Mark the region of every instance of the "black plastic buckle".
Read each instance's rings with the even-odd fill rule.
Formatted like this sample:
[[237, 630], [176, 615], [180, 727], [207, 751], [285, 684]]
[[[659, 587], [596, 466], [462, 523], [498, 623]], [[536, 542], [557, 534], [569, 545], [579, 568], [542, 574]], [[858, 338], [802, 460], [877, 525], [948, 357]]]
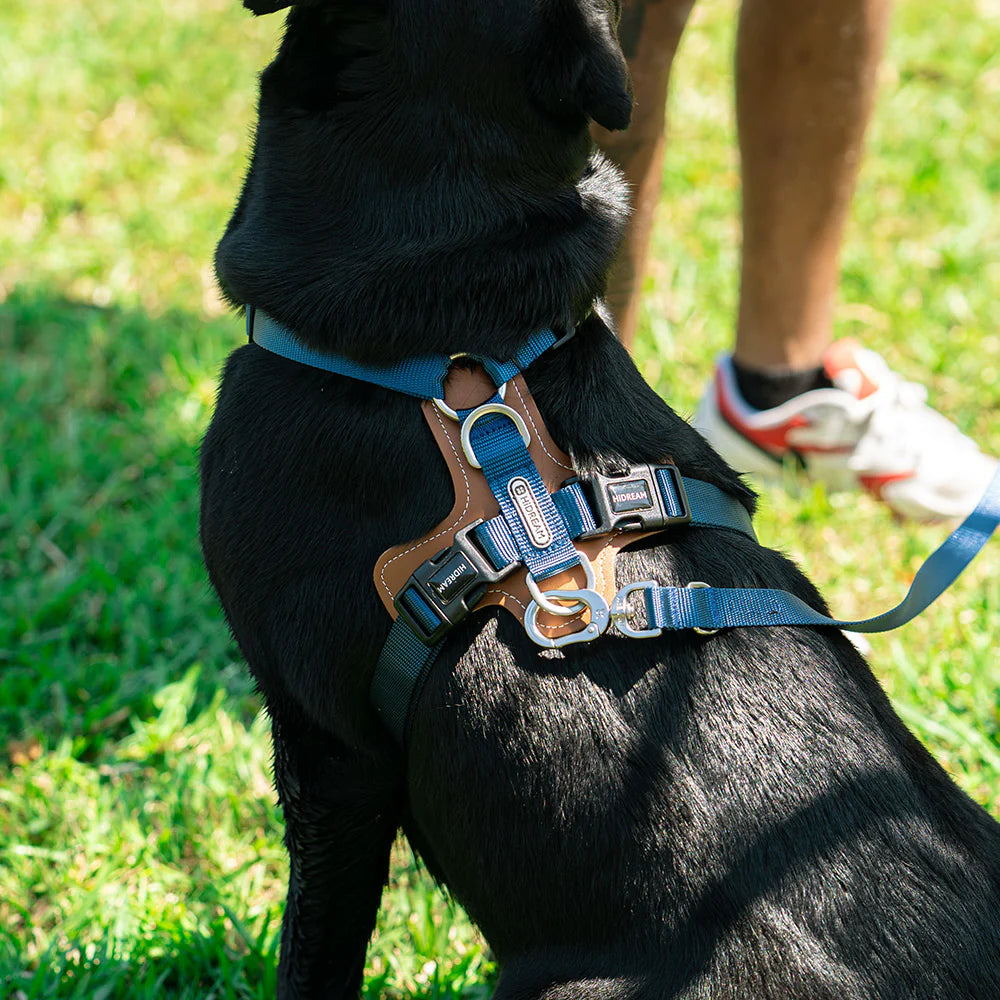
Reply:
[[[652, 466], [646, 465], [635, 465], [619, 475], [607, 476], [597, 474], [579, 479], [597, 523], [595, 529], [580, 535], [581, 539], [596, 537], [621, 529], [649, 531], [689, 523], [692, 517], [689, 503], [680, 472], [675, 465]], [[666, 472], [670, 487], [661, 488], [656, 472]]]
[[[434, 645], [466, 617], [481, 599], [487, 587], [511, 574], [518, 564], [515, 560], [497, 571], [468, 535], [484, 521], [480, 519], [456, 531], [453, 543], [449, 548], [441, 550], [417, 568], [392, 602], [401, 616], [425, 644]], [[407, 596], [415, 592], [440, 620], [434, 628], [430, 628], [416, 616], [406, 604]]]

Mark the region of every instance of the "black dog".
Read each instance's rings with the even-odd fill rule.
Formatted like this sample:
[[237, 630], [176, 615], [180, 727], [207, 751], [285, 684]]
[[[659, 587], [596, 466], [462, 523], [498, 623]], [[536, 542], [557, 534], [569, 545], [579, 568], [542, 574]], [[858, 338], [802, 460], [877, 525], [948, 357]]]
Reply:
[[[607, 637], [545, 655], [503, 610], [475, 613], [449, 637], [417, 705], [405, 754], [381, 727], [368, 698], [373, 667], [390, 624], [372, 586], [371, 569], [384, 549], [427, 532], [451, 507], [450, 479], [417, 405], [403, 395], [292, 363], [249, 344], [230, 357], [202, 455], [202, 540], [209, 572], [272, 716], [276, 775], [292, 863], [279, 975], [282, 998], [355, 997], [395, 835], [401, 825], [432, 871], [477, 920], [503, 966], [496, 998], [712, 998], [830, 1000], [1000, 998], [1000, 826], [957, 789], [900, 722], [861, 657], [836, 629], [734, 629], [708, 638], [682, 632], [647, 641]], [[216, 261], [230, 301], [262, 308], [313, 346], [381, 365], [418, 353], [471, 351], [506, 359], [534, 330], [579, 328], [573, 341], [528, 368], [527, 379], [553, 436], [582, 472], [673, 457], [685, 474], [715, 484], [751, 507], [754, 498], [711, 449], [648, 388], [594, 306], [622, 229], [625, 198], [618, 175], [591, 150], [588, 121], [625, 128], [631, 104], [611, 0], [313, 0], [293, 6], [280, 53], [262, 76], [259, 124], [251, 168]], [[620, 581], [782, 587], [822, 610], [822, 598], [786, 559], [731, 531], [682, 528], [620, 558]], [[245, 0], [259, 14], [289, 3]]]

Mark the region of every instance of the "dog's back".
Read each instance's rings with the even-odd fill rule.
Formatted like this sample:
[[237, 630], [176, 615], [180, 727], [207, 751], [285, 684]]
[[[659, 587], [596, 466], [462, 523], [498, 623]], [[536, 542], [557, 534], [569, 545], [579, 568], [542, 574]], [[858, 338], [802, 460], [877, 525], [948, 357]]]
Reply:
[[[380, 726], [367, 699], [372, 670], [390, 624], [370, 584], [379, 553], [436, 525], [452, 505], [447, 471], [416, 405], [398, 394], [309, 369], [248, 345], [230, 359], [202, 456], [202, 537], [209, 571], [274, 722], [276, 780], [285, 813], [291, 872], [280, 973], [282, 997], [355, 995], [393, 840], [399, 825], [482, 928], [503, 964], [498, 998], [977, 998], [1000, 997], [1000, 827], [956, 788], [900, 723], [863, 661], [839, 632], [815, 629], [730, 630], [707, 638], [683, 633], [645, 641], [610, 638], [542, 653], [505, 612], [477, 613], [449, 637], [415, 708], [405, 755]], [[538, 327], [578, 328], [573, 341], [526, 372], [546, 425], [581, 472], [671, 456], [686, 475], [713, 483], [751, 506], [752, 496], [706, 444], [650, 391], [597, 312], [589, 316], [623, 223], [621, 186], [612, 170], [589, 155], [588, 116], [620, 127], [628, 100], [606, 0], [415, 2], [317, 0], [292, 9], [286, 41], [262, 82], [261, 120], [250, 176], [219, 252], [219, 275], [232, 300], [264, 308], [314, 346], [375, 363], [436, 351], [505, 355]], [[821, 598], [789, 562], [733, 531], [681, 530], [619, 560], [620, 581], [781, 587], [822, 608]]]

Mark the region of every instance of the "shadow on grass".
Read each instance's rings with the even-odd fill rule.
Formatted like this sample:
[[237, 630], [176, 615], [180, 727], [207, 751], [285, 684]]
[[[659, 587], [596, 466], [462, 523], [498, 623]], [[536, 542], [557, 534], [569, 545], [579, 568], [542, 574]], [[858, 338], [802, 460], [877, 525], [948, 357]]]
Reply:
[[40, 292], [19, 291], [0, 305], [0, 441], [0, 492], [6, 497], [0, 512], [0, 752], [7, 741], [53, 743], [69, 737], [78, 756], [95, 753], [107, 739], [122, 731], [129, 715], [149, 713], [151, 694], [195, 663], [203, 665], [201, 698], [206, 704], [220, 683], [252, 713], [257, 708], [203, 571], [197, 538], [197, 445], [213, 404], [216, 377], [226, 354], [241, 341], [237, 319], [208, 322], [173, 312], [156, 318], [137, 310], [98, 308]]

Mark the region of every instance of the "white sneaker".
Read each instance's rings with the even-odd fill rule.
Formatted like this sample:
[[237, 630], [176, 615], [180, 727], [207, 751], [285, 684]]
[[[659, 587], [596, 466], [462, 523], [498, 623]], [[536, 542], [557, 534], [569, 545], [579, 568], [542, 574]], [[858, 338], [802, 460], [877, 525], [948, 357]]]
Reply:
[[891, 371], [882, 357], [851, 340], [839, 340], [828, 349], [823, 363], [833, 387], [808, 391], [770, 410], [754, 410], [741, 396], [729, 356], [722, 358], [692, 423], [736, 470], [769, 479], [780, 478], [785, 460], [796, 460], [809, 476], [825, 483], [830, 491], [861, 488], [872, 493], [901, 515], [921, 520], [957, 519], [969, 515], [988, 485], [996, 468], [996, 459], [987, 456], [951, 422], [926, 404], [926, 388]]

